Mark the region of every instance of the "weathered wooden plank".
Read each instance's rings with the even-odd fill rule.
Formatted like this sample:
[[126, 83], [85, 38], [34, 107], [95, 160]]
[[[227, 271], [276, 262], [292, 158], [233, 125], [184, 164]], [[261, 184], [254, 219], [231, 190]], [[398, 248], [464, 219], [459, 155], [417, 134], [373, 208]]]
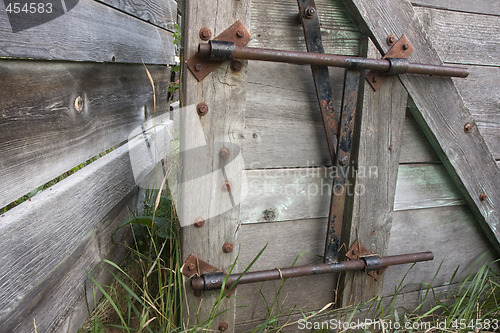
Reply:
[[[498, 210], [500, 209], [500, 189], [497, 183], [500, 178], [500, 171], [477, 128], [469, 111], [465, 106], [461, 97], [451, 79], [413, 75], [400, 75], [400, 79], [416, 105], [412, 112], [449, 173], [457, 184], [477, 217], [479, 222], [496, 248], [500, 249], [500, 219]], [[388, 48], [386, 38], [389, 33], [397, 35], [406, 34], [416, 49], [411, 56], [411, 61], [442, 64], [441, 60], [426, 35], [411, 5], [405, 0], [385, 1], [376, 1], [344, 0], [359, 25], [372, 36], [380, 49], [386, 52]], [[472, 133], [464, 133], [465, 123], [473, 123]], [[479, 200], [482, 193], [487, 193], [487, 198], [483, 201]]]
[[433, 8], [444, 9], [455, 11], [459, 11], [473, 13], [496, 15], [500, 15], [500, 5], [497, 0], [478, 0], [474, 1], [462, 0], [411, 0], [411, 3], [416, 6], [420, 6]]
[[439, 158], [426, 138], [424, 134], [411, 114], [407, 113], [404, 123], [404, 130], [402, 140], [402, 146], [400, 156], [400, 163], [404, 164], [419, 163], [439, 162]]
[[429, 39], [441, 58], [444, 62], [468, 64], [489, 65], [496, 66], [500, 65], [500, 57], [498, 51], [500, 47], [500, 16], [482, 15], [427, 8], [417, 7], [415, 11], [426, 32]]
[[[327, 217], [331, 190], [331, 180], [334, 173], [333, 168], [314, 168], [250, 170], [245, 171], [245, 177], [248, 183], [248, 194], [241, 204], [241, 210], [240, 217], [243, 224]], [[464, 203], [462, 196], [453, 184], [450, 177], [441, 165], [400, 165], [398, 172], [394, 210], [404, 210], [459, 205]], [[367, 165], [358, 167], [357, 177], [361, 180], [354, 186], [348, 187], [348, 194], [366, 195], [369, 189], [366, 184], [378, 181], [386, 170]]]
[[[306, 51], [303, 31], [301, 25], [297, 23], [296, 19], [298, 12], [298, 8], [296, 3], [284, 0], [273, 1], [272, 4], [264, 0], [252, 1], [251, 13], [251, 19], [252, 35], [253, 39], [249, 45], [255, 47], [263, 47], [267, 48]], [[340, 1], [318, 1], [316, 5], [321, 24], [322, 39], [325, 52], [330, 53], [353, 55], [358, 55], [359, 51], [359, 41], [361, 37], [359, 30], [350, 20], [345, 8]]]
[[[432, 251], [435, 257], [433, 261], [418, 264], [411, 270], [403, 284], [405, 292], [414, 291], [420, 289], [422, 284], [431, 283], [435, 286], [439, 286], [449, 283], [452, 275], [456, 268], [460, 266], [455, 281], [461, 280], [479, 257], [486, 252], [490, 253], [484, 258], [484, 262], [493, 262], [496, 258], [494, 250], [488, 243], [483, 232], [476, 222], [471, 210], [466, 206], [455, 206], [427, 209], [403, 211], [394, 214], [388, 250], [389, 254], [407, 253], [423, 251]], [[399, 283], [411, 265], [402, 265], [388, 268], [385, 273], [383, 296], [388, 296], [394, 293], [394, 286]], [[434, 276], [442, 263], [441, 268], [433, 282]]]
[[[0, 208], [103, 151], [126, 140], [131, 132], [144, 121], [167, 110], [166, 97], [170, 77], [168, 67], [152, 65], [149, 69], [154, 80], [157, 100], [156, 114], [153, 109], [153, 92], [144, 67], [140, 65], [73, 63], [54, 63], [27, 61], [4, 61], [0, 62], [0, 132], [2, 133], [0, 143], [0, 182], [4, 185], [0, 195]], [[80, 111], [75, 108], [75, 102], [79, 96], [82, 100], [83, 105]]]
[[[53, 186], [24, 203], [8, 211], [0, 217], [0, 230], [4, 236], [1, 242], [0, 265], [5, 268], [0, 272], [0, 327], [19, 324], [17, 317], [21, 310], [29, 305], [33, 308], [39, 305], [40, 298], [36, 297], [43, 286], [53, 275], [62, 277], [65, 269], [62, 263], [70, 265], [75, 261], [83, 260], [76, 265], [84, 265], [87, 261], [77, 253], [71, 257], [71, 253], [77, 250], [77, 244], [85, 240], [91, 231], [99, 233], [102, 227], [98, 223], [133, 190], [139, 180], [135, 178], [130, 159], [131, 155], [142, 157], [145, 163], [149, 163], [148, 144], [154, 141], [154, 133], [145, 133], [144, 136], [131, 141]], [[61, 307], [67, 306], [54, 299], [51, 304], [56, 312]], [[99, 244], [103, 252], [109, 245], [109, 240]], [[80, 270], [80, 278], [86, 274]], [[42, 293], [39, 297], [48, 297]], [[52, 282], [57, 286], [57, 280]]]
[[[243, 114], [245, 107], [246, 65], [239, 73], [232, 73], [227, 62], [199, 83], [186, 68], [183, 78], [182, 104], [186, 106], [193, 105], [203, 102], [207, 104], [209, 111], [204, 117], [199, 117], [194, 107], [185, 109], [181, 113], [180, 135], [181, 165], [182, 166], [179, 202], [177, 206], [181, 225], [185, 226], [182, 230], [183, 245], [182, 250], [184, 259], [191, 253], [202, 256], [213, 265], [228, 271], [235, 259], [238, 251], [223, 253], [222, 248], [226, 242], [235, 243], [238, 236], [239, 219], [239, 205], [242, 188], [242, 175], [243, 165], [241, 157], [235, 146], [241, 146], [240, 140], [244, 122]], [[223, 2], [214, 0], [204, 1], [202, 9], [196, 1], [185, 2], [183, 28], [184, 54], [186, 59], [196, 53], [200, 42], [199, 31], [203, 26], [212, 29], [213, 36], [217, 36], [238, 20], [250, 30], [250, 0]], [[197, 298], [188, 293], [187, 306], [184, 319], [186, 326], [207, 319], [219, 292], [205, 292], [203, 298]], [[220, 311], [228, 310], [220, 315], [212, 328], [217, 329], [218, 321], [225, 321], [229, 326], [228, 332], [234, 332], [235, 299], [231, 298], [221, 306]], [[224, 162], [219, 153], [222, 146], [226, 146], [234, 158]], [[197, 215], [209, 222], [202, 228], [193, 228], [192, 223]], [[225, 180], [230, 182], [231, 191], [225, 191], [222, 185]], [[189, 154], [199, 147], [206, 148], [202, 154]]]
[[[360, 173], [353, 180], [357, 185], [362, 186], [365, 190], [351, 197], [350, 220], [345, 218], [342, 234], [346, 236], [344, 240], [346, 249], [356, 240], [371, 252], [386, 255], [388, 240], [390, 236], [396, 189], [396, 181], [398, 177], [398, 169], [403, 140], [403, 132], [407, 101], [407, 92], [397, 78], [393, 78], [387, 80], [382, 88], [375, 92], [367, 82], [363, 80], [364, 87], [363, 100], [359, 110], [360, 120], [358, 128], [359, 136], [356, 141], [359, 145], [357, 155], [357, 168], [376, 169], [377, 177], [367, 177]], [[344, 275], [342, 294], [342, 304], [346, 306], [355, 303], [369, 300], [379, 294], [383, 286], [382, 281], [368, 280], [350, 272]], [[372, 43], [366, 40], [366, 55], [370, 58], [381, 58], [380, 54]]]
[[177, 2], [174, 0], [166, 0], [159, 2], [148, 0], [144, 1], [126, 0], [96, 0], [106, 4], [119, 10], [145, 21], [173, 32], [175, 31], [175, 25], [177, 22]]
[[120, 12], [110, 7], [92, 0], [80, 0], [78, 5], [63, 15], [46, 23], [16, 33], [12, 32], [8, 19], [1, 19], [0, 24], [0, 57], [13, 58], [27, 58], [57, 60], [139, 63], [174, 64], [175, 49], [171, 32], [167, 31]]

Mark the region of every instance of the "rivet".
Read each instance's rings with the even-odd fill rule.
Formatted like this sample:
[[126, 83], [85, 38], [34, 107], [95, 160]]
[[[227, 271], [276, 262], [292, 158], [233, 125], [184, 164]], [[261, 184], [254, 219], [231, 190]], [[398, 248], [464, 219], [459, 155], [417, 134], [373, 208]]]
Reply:
[[197, 217], [194, 222], [194, 226], [198, 228], [200, 228], [204, 226], [205, 224], [205, 220], [201, 217]]
[[310, 18], [314, 17], [315, 12], [316, 14], [316, 9], [312, 7], [307, 7], [304, 12], [305, 16], [305, 17], [310, 19]]
[[224, 147], [220, 149], [219, 154], [219, 155], [222, 159], [227, 160], [230, 156], [230, 152], [228, 148]]
[[209, 109], [207, 104], [202, 102], [203, 103], [199, 103], [196, 108], [197, 109], [197, 113], [201, 116], [203, 116], [207, 114]]
[[205, 27], [204, 27], [200, 29], [199, 36], [201, 40], [207, 41], [211, 38], [212, 34], [211, 30]]
[[479, 197], [480, 202], [481, 201], [485, 201], [487, 199], [487, 195], [486, 193], [482, 193]]
[[232, 60], [230, 64], [230, 67], [233, 72], [238, 72], [242, 69], [243, 65], [241, 61], [237, 60]]
[[191, 263], [188, 265], [188, 269], [192, 271], [194, 271], [196, 267], [197, 266], [193, 263]]
[[403, 45], [403, 50], [408, 50], [409, 49], [409, 45], [410, 44], [406, 43], [404, 44]]
[[196, 64], [195, 67], [195, 71], [201, 71], [203, 67], [201, 64]]
[[382, 273], [382, 271], [381, 270], [377, 270], [376, 273], [377, 275], [381, 275]]
[[243, 29], [242, 31], [241, 29], [237, 31], [236, 34], [238, 38], [240, 38], [244, 37], [244, 34], [245, 36]]
[[233, 244], [228, 242], [226, 244], [225, 242], [223, 246], [222, 247], [222, 251], [225, 253], [229, 253], [233, 251]]
[[352, 252], [353, 255], [356, 255], [360, 252], [356, 249], [353, 249]]
[[466, 123], [464, 126], [464, 130], [466, 133], [470, 133], [472, 130], [472, 124], [470, 123]]
[[222, 184], [222, 189], [228, 192], [232, 191], [231, 190], [231, 185], [229, 181], [224, 181]]
[[392, 34], [388, 36], [386, 40], [387, 44], [389, 45], [393, 45], [395, 43], [396, 39], [394, 35]]
[[228, 324], [225, 322], [221, 322], [220, 324], [219, 322], [218, 329], [220, 331], [226, 331], [228, 328]]
[[375, 83], [379, 80], [377, 78], [375, 75], [372, 79], [372, 82]]
[[339, 163], [342, 167], [343, 166], [347, 165], [348, 159], [348, 157], [346, 156], [344, 156], [340, 158]]
[[77, 96], [74, 102], [74, 106], [77, 111], [80, 112], [83, 110], [84, 105], [84, 101], [82, 97], [81, 96]]

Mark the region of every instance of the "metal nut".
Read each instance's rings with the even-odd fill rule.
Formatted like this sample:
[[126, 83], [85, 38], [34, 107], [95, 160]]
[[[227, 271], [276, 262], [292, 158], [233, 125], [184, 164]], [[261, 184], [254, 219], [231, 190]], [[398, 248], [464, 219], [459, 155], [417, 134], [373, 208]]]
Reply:
[[244, 37], [245, 34], [243, 30], [239, 29], [240, 30], [237, 30], [236, 34], [238, 38], [240, 38]]
[[230, 152], [228, 148], [224, 147], [222, 148], [221, 148], [219, 152], [219, 156], [224, 160], [227, 160], [230, 156]]
[[472, 124], [470, 123], [466, 123], [464, 126], [464, 130], [466, 133], [470, 133], [472, 130]]
[[392, 34], [388, 36], [386, 40], [387, 44], [392, 46], [396, 41], [396, 37]]
[[195, 71], [201, 71], [203, 67], [201, 64], [196, 64], [195, 67]]
[[194, 225], [195, 227], [200, 228], [204, 226], [205, 224], [205, 220], [201, 217], [197, 217], [195, 220]]
[[306, 18], [313, 18], [316, 12], [316, 9], [312, 7], [307, 7], [304, 12]]
[[196, 108], [197, 109], [197, 113], [201, 116], [205, 116], [208, 112], [208, 106], [207, 104], [202, 102], [203, 103], [199, 103]]
[[222, 251], [225, 253], [229, 253], [233, 251], [233, 244], [228, 242], [226, 244], [225, 242], [223, 246], [222, 247]]
[[487, 199], [487, 195], [486, 193], [482, 193], [479, 197], [480, 202], [481, 201], [485, 201]]
[[356, 256], [359, 252], [357, 249], [353, 249], [352, 252], [352, 254]]
[[188, 266], [188, 270], [194, 271], [196, 269], [196, 265], [194, 263], [190, 263]]
[[220, 331], [226, 331], [228, 328], [228, 324], [225, 322], [221, 322], [220, 324], [219, 322], [218, 329]]
[[232, 60], [230, 64], [230, 67], [233, 72], [238, 72], [242, 69], [243, 65], [241, 61], [237, 60]]
[[222, 189], [228, 192], [232, 191], [231, 190], [231, 183], [228, 181], [224, 181], [222, 184]]
[[203, 28], [201, 28], [199, 34], [200, 39], [201, 39], [205, 41], [211, 40], [210, 39], [212, 35], [212, 34], [211, 30], [205, 27]]

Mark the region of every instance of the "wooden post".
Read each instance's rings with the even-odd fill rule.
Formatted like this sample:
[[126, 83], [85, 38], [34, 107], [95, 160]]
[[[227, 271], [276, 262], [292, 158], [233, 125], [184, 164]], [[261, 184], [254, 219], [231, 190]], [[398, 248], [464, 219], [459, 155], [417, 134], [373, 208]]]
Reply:
[[[498, 183], [500, 172], [476, 125], [470, 112], [465, 106], [461, 96], [450, 78], [443, 78], [413, 75], [400, 75], [399, 78], [411, 97], [415, 105], [412, 109], [413, 115], [443, 163], [446, 169], [462, 192], [484, 231], [498, 251], [500, 251], [500, 190]], [[386, 43], [387, 35], [392, 34], [398, 37], [405, 33], [415, 49], [408, 60], [415, 62], [443, 65], [443, 63], [427, 36], [411, 4], [406, 0], [343, 0], [360, 28], [369, 35], [380, 50], [385, 53], [390, 48]]]
[[[199, 83], [184, 65], [183, 75], [180, 140], [181, 154], [181, 180], [178, 207], [179, 217], [182, 225], [183, 259], [192, 253], [214, 266], [227, 272], [235, 260], [238, 253], [237, 241], [237, 233], [240, 221], [239, 216], [239, 206], [243, 166], [241, 159], [230, 171], [224, 168], [225, 163], [220, 155], [220, 150], [223, 146], [230, 149], [231, 159], [241, 155], [240, 142], [244, 126], [243, 114], [246, 96], [246, 61], [241, 71], [234, 73], [229, 66], [229, 61], [225, 63]], [[210, 0], [202, 2], [194, 1], [184, 1], [184, 23], [183, 36], [185, 60], [197, 52], [198, 45], [201, 41], [199, 30], [205, 27], [211, 30], [213, 39], [239, 19], [248, 30], [250, 21], [249, 0], [219, 2], [221, 1]], [[186, 285], [188, 306], [185, 312], [185, 326], [204, 322], [210, 315], [219, 292], [206, 292], [200, 297], [193, 296], [192, 290]], [[216, 318], [211, 328], [216, 330], [221, 323], [227, 323], [229, 332], [234, 330], [235, 298], [224, 298], [221, 306], [212, 315], [226, 311]], [[192, 223], [193, 214], [197, 214], [207, 221], [203, 227], [197, 229]], [[200, 103], [206, 103], [209, 112], [202, 117], [197, 114], [196, 107]], [[193, 175], [206, 176], [206, 180], [195, 185], [189, 183]], [[233, 251], [227, 253], [222, 250], [225, 243], [233, 243]], [[230, 191], [225, 190], [222, 183], [227, 180], [231, 185]], [[200, 153], [192, 154], [198, 148]], [[231, 209], [224, 209], [229, 205]]]

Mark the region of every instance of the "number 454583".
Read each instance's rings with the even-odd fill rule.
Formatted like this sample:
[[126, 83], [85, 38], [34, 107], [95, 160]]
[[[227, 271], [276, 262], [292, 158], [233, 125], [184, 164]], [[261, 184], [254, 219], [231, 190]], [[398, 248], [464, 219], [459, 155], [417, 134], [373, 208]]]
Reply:
[[52, 7], [52, 3], [27, 3], [23, 4], [19, 3], [9, 3], [6, 9], [7, 12], [17, 14], [22, 12], [25, 13], [34, 14], [38, 13], [39, 14], [48, 13], [48, 14], [52, 13], [53, 8]]

